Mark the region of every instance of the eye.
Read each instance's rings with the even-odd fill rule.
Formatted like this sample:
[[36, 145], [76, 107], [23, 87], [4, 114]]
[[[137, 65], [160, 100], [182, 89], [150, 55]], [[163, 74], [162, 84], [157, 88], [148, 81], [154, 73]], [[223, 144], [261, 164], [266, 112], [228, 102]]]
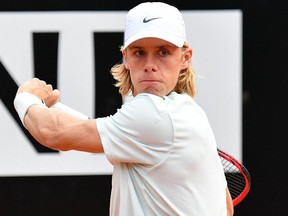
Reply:
[[169, 51], [165, 49], [161, 49], [159, 52], [160, 56], [167, 56], [169, 53]]
[[137, 50], [133, 53], [137, 56], [143, 56], [145, 54], [144, 51], [139, 49], [140, 50]]

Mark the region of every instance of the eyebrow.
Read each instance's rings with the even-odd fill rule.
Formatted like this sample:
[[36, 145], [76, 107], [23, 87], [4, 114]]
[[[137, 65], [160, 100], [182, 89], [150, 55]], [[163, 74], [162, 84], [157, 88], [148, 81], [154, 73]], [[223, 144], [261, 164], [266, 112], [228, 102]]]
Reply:
[[[177, 48], [177, 46], [173, 44], [166, 43], [158, 46], [152, 46], [157, 49], [166, 48]], [[133, 45], [135, 46], [130, 46], [130, 49], [145, 49], [145, 46], [141, 46]]]

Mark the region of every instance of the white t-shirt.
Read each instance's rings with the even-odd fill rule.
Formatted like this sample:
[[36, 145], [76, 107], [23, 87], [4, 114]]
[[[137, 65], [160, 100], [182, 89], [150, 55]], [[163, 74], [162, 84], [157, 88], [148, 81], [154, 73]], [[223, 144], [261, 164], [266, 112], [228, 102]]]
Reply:
[[113, 116], [97, 119], [97, 125], [101, 138], [105, 154], [110, 162], [114, 165], [110, 206], [110, 216], [151, 216], [155, 215], [164, 216], [182, 215], [187, 216], [226, 216], [226, 196], [225, 189], [227, 185], [222, 166], [218, 156], [216, 144], [213, 133], [205, 113], [188, 94], [172, 93], [163, 98], [151, 94], [143, 93], [138, 95], [130, 101], [125, 103]]

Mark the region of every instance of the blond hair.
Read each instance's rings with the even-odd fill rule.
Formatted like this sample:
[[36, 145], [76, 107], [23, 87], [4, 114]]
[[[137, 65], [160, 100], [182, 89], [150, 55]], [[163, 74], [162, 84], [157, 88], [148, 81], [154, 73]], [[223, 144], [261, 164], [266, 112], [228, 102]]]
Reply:
[[[111, 69], [111, 73], [116, 82], [115, 86], [119, 88], [119, 92], [122, 96], [123, 97], [125, 96], [133, 89], [133, 85], [130, 77], [130, 73], [128, 69], [126, 69], [124, 63], [118, 63], [120, 64], [115, 64]], [[174, 89], [175, 92], [180, 93], [186, 93], [192, 97], [193, 99], [196, 95], [195, 73], [190, 63], [189, 66], [185, 69], [180, 71], [177, 84], [176, 85]], [[183, 49], [189, 48], [189, 46], [186, 42], [183, 46]]]

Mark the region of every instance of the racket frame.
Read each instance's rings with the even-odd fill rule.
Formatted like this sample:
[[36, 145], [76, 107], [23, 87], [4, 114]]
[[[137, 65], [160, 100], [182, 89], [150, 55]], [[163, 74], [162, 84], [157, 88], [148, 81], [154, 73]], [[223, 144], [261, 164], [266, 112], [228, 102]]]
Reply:
[[[220, 157], [233, 164], [239, 171], [244, 178], [245, 180], [245, 186], [241, 193], [234, 198], [233, 201], [233, 206], [235, 206], [237, 205], [246, 197], [250, 190], [251, 186], [251, 177], [248, 171], [245, 166], [241, 163], [235, 158], [229, 154], [218, 148], [217, 150]], [[227, 182], [228, 184], [228, 190], [229, 188], [229, 182]], [[225, 173], [225, 168], [224, 171]], [[226, 173], [225, 174], [226, 176]]]

